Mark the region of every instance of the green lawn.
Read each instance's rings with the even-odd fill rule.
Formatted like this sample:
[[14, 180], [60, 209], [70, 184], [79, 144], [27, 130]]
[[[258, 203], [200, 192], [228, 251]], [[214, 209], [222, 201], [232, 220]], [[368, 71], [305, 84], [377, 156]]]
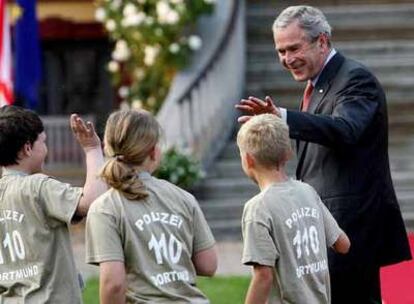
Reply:
[[[234, 304], [243, 303], [245, 295], [246, 294], [250, 279], [249, 277], [236, 276], [226, 277], [222, 277], [218, 276], [213, 278], [199, 278], [197, 282], [198, 287], [205, 293], [210, 300], [212, 304], [226, 304], [230, 303]], [[99, 302], [98, 292], [99, 288], [98, 279], [92, 279], [87, 282], [83, 296], [84, 304], [98, 304]]]

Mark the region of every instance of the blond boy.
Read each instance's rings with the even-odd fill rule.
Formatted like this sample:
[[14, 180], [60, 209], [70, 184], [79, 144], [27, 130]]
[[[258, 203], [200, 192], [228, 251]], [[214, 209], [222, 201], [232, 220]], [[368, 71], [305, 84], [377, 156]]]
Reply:
[[327, 245], [340, 253], [346, 253], [349, 249], [350, 244], [346, 235], [339, 227], [312, 187], [307, 184], [288, 178], [283, 167], [292, 154], [289, 136], [288, 127], [280, 118], [271, 114], [264, 114], [253, 117], [241, 127], [237, 137], [243, 170], [260, 188], [261, 192], [245, 204], [242, 220], [242, 227], [244, 247], [242, 258], [243, 264], [253, 266], [253, 275], [245, 303], [254, 304], [267, 303], [298, 303], [317, 304], [330, 303], [330, 288], [327, 255]]

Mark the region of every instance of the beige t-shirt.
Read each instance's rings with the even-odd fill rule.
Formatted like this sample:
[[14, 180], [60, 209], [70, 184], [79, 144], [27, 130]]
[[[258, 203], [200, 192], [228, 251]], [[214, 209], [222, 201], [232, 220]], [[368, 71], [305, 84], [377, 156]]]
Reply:
[[72, 304], [81, 303], [81, 293], [69, 236], [68, 225], [72, 220], [82, 192], [82, 188], [78, 188], [62, 183], [42, 174], [27, 175], [21, 172], [4, 169], [0, 182], [0, 303], [68, 303]]
[[327, 254], [327, 246], [331, 246], [335, 243], [342, 231], [313, 188], [307, 184], [294, 180], [290, 180], [285, 182], [272, 185], [246, 203], [243, 214], [242, 224], [244, 245], [242, 259], [243, 263], [249, 265], [256, 264], [274, 267], [274, 282], [271, 297], [271, 303], [291, 303], [324, 304], [330, 303], [330, 287]]
[[196, 285], [196, 272], [191, 259], [194, 253], [213, 247], [215, 241], [204, 217], [194, 197], [171, 183], [155, 178], [145, 172], [140, 174], [140, 178], [146, 186], [149, 196], [142, 201], [132, 201], [127, 199], [118, 191], [111, 189], [93, 203], [88, 214], [86, 228], [86, 237], [87, 263], [96, 264], [107, 261], [123, 261], [126, 268], [128, 289], [126, 293], [127, 303], [210, 303]]

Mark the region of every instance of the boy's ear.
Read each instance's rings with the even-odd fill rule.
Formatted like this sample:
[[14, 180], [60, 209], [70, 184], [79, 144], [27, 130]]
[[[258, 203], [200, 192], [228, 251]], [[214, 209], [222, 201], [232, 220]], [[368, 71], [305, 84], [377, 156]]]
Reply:
[[246, 163], [248, 168], [251, 169], [249, 168], [254, 168], [255, 164], [255, 160], [253, 156], [250, 154], [246, 152], [245, 157], [246, 155]]
[[19, 152], [19, 158], [31, 157], [32, 155], [32, 144], [31, 146], [30, 142], [26, 142]]
[[156, 145], [154, 146], [153, 146], [149, 153], [149, 156], [152, 161], [156, 159], [156, 151], [157, 153], [156, 149]]

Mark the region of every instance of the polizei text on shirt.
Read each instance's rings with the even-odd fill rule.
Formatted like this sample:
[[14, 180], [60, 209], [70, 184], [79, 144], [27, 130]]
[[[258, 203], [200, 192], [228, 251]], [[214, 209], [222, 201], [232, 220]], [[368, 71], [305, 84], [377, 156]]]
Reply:
[[182, 218], [179, 216], [174, 214], [170, 214], [165, 212], [152, 212], [145, 214], [140, 218], [136, 220], [135, 225], [140, 231], [144, 231], [144, 225], [149, 225], [155, 223], [160, 223], [178, 227], [179, 228], [180, 228], [183, 222]]

